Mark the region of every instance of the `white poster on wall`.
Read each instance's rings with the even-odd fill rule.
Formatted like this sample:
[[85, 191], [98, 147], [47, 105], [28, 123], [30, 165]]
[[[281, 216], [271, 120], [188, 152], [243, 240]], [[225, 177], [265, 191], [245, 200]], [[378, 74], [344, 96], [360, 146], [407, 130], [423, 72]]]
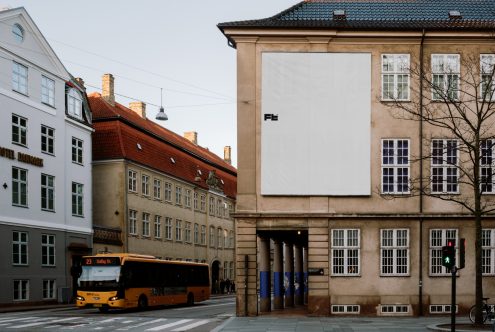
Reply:
[[261, 195], [370, 195], [370, 134], [371, 100], [371, 53], [262, 53], [261, 152]]

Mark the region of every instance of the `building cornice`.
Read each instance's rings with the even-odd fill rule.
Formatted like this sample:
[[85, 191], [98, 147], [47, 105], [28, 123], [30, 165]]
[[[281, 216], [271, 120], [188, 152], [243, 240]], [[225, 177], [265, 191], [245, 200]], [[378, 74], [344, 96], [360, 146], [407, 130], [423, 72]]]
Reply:
[[[351, 213], [347, 214], [343, 213], [321, 213], [317, 212], [313, 213], [309, 212], [300, 212], [302, 213], [292, 212], [287, 213], [281, 212], [265, 212], [259, 213], [241, 212], [237, 212], [232, 214], [233, 217], [237, 219], [302, 219], [348, 219], [421, 219], [425, 220], [432, 219], [473, 219], [475, 215], [469, 214], [458, 214], [442, 213], [434, 214], [436, 213], [428, 214], [404, 214], [396, 213], [398, 214], [374, 213], [365, 213], [361, 214]], [[487, 215], [482, 217], [485, 219], [495, 219], [495, 215]]]

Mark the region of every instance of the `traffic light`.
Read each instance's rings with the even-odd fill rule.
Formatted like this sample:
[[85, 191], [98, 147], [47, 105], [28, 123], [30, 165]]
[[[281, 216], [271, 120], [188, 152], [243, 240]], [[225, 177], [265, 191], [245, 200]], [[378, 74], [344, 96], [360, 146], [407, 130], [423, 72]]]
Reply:
[[449, 240], [447, 244], [447, 246], [443, 246], [442, 249], [442, 265], [448, 269], [453, 269], [451, 268], [455, 266], [455, 242], [451, 240]]
[[461, 238], [460, 240], [459, 247], [459, 267], [457, 268], [461, 269], [465, 267], [465, 241], [466, 243], [465, 238]]

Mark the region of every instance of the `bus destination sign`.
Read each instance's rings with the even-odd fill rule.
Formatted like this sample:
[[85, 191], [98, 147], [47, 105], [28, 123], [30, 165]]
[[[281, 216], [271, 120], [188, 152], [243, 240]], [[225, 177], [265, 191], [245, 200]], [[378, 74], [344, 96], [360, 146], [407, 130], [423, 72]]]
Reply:
[[83, 259], [83, 265], [93, 265], [97, 266], [114, 265], [120, 265], [120, 261], [119, 257], [89, 257]]

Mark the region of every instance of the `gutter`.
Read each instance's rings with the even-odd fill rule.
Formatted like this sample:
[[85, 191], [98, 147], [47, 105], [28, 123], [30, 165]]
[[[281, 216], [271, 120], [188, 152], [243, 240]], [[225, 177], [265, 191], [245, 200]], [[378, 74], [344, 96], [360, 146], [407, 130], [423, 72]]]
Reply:
[[421, 38], [420, 49], [420, 71], [419, 94], [420, 119], [419, 124], [419, 146], [420, 172], [419, 170], [420, 178], [419, 209], [420, 218], [419, 219], [419, 281], [418, 286], [419, 290], [419, 316], [424, 316], [423, 307], [423, 235], [423, 220], [424, 222], [423, 213], [423, 117], [423, 86], [424, 64], [423, 58], [424, 52], [424, 46], [425, 30], [423, 29]]

